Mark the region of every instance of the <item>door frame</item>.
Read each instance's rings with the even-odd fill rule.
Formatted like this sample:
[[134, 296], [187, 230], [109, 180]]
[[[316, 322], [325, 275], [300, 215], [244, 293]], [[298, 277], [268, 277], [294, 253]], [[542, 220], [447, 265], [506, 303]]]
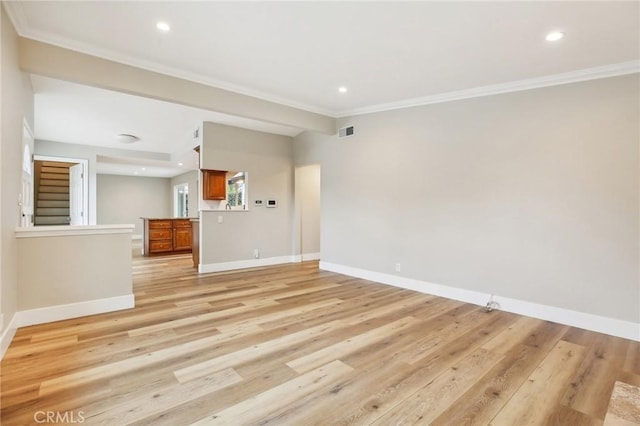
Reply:
[[82, 177], [83, 183], [83, 210], [82, 225], [89, 225], [89, 187], [88, 182], [89, 164], [89, 160], [85, 159], [40, 155], [36, 154], [34, 157], [34, 161], [64, 162], [69, 163], [79, 163], [83, 164], [83, 173]]

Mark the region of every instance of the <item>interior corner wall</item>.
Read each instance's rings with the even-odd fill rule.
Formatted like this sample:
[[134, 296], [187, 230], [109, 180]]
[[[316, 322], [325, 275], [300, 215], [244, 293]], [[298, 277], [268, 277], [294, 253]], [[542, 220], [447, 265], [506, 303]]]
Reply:
[[135, 228], [133, 232], [133, 236], [141, 236], [143, 232], [143, 225], [141, 217], [161, 218], [173, 216], [171, 210], [171, 187], [169, 178], [163, 178], [98, 174], [97, 179], [97, 224], [134, 224]]
[[0, 335], [4, 334], [11, 322], [17, 309], [17, 242], [15, 236], [15, 228], [20, 225], [20, 210], [18, 204], [18, 196], [21, 192], [22, 170], [22, 139], [23, 123], [25, 119], [33, 131], [34, 120], [34, 103], [33, 91], [28, 76], [21, 72], [18, 65], [18, 36], [4, 9], [4, 5], [0, 5], [1, 23], [1, 81], [2, 95], [1, 99], [0, 172], [1, 191], [0, 196], [0, 222], [1, 226], [0, 237], [0, 310], [1, 326]]
[[187, 183], [188, 185], [188, 201], [187, 205], [188, 209], [188, 216], [192, 218], [196, 218], [199, 216], [198, 209], [198, 201], [200, 190], [199, 191], [198, 174], [199, 174], [197, 170], [194, 170], [171, 178], [170, 188], [171, 206], [171, 214], [173, 217], [175, 210], [175, 200], [173, 192], [176, 185]]
[[[254, 249], [258, 250], [261, 261], [292, 256], [293, 180], [292, 137], [284, 136], [211, 123], [203, 123], [203, 141], [200, 152], [201, 156], [201, 165], [203, 169], [247, 172], [248, 211], [204, 210], [200, 212], [201, 242], [201, 265], [227, 264], [231, 262], [255, 262]], [[276, 199], [277, 208], [255, 207], [253, 202], [257, 199], [262, 200], [265, 205], [267, 199]], [[222, 224], [217, 220], [221, 216]]]
[[[355, 135], [344, 139], [325, 137], [322, 142], [322, 257], [325, 262], [487, 294], [493, 294], [528, 302], [640, 324], [639, 205], [640, 81], [638, 74], [344, 118], [339, 120], [338, 126], [355, 125]], [[402, 272], [394, 270], [399, 262]]]

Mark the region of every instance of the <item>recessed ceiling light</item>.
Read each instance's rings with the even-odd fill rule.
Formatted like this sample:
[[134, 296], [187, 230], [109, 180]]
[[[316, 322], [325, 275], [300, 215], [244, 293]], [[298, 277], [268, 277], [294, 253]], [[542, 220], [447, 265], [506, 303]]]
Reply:
[[179, 165], [177, 166], [183, 166], [183, 163], [181, 162], [176, 163]]
[[564, 33], [563, 33], [559, 31], [553, 31], [549, 33], [548, 33], [545, 38], [548, 41], [553, 42], [561, 40], [564, 36]]
[[347, 88], [343, 86], [342, 86], [338, 88], [338, 91], [341, 93], [345, 93], [347, 92]]
[[144, 167], [142, 167], [141, 170], [144, 171], [147, 169]]
[[168, 23], [163, 21], [159, 21], [158, 23], [157, 21], [156, 28], [160, 31], [165, 32], [169, 32], [171, 28], [169, 24]]
[[134, 175], [138, 175], [138, 172], [136, 171], [134, 171]]

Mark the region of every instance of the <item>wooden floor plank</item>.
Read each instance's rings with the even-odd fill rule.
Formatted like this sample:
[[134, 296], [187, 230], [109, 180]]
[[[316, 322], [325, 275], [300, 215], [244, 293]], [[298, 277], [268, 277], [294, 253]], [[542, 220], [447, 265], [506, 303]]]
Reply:
[[477, 351], [445, 371], [414, 394], [400, 402], [373, 423], [378, 426], [393, 424], [405, 424], [409, 425], [421, 423], [428, 424], [439, 415], [472, 385], [476, 380], [501, 359], [502, 355], [490, 352], [484, 349], [478, 349]]
[[559, 403], [559, 399], [570, 385], [570, 380], [582, 362], [586, 352], [585, 347], [564, 341], [560, 341], [536, 369], [521, 386], [504, 407], [492, 421], [492, 425], [536, 425], [545, 424], [555, 412]]
[[640, 386], [640, 347], [639, 343], [496, 310], [486, 314], [481, 307], [320, 270], [317, 261], [198, 275], [188, 255], [141, 258], [134, 246], [133, 273], [136, 308], [18, 329], [0, 367], [0, 422], [9, 425], [35, 424], [34, 413], [49, 410], [86, 416], [85, 424], [123, 425], [242, 424], [305, 425], [347, 424], [517, 424], [602, 425], [615, 383]]
[[[344, 375], [352, 371], [352, 368], [339, 361], [334, 361], [326, 365], [310, 371], [294, 379], [233, 406], [193, 423], [191, 425], [230, 425], [239, 421], [246, 424], [255, 423], [275, 412], [287, 407], [292, 401], [309, 393], [323, 389], [329, 389], [332, 383], [338, 380]], [[254, 407], [263, 407], [258, 412]]]
[[[562, 398], [561, 403], [566, 406], [600, 420], [604, 420], [608, 406], [607, 398], [612, 392], [617, 377], [623, 366], [629, 342], [623, 339], [601, 335], [596, 338], [587, 348], [586, 356], [580, 367], [571, 381], [571, 385], [567, 390]], [[593, 391], [598, 388], [600, 392]]]

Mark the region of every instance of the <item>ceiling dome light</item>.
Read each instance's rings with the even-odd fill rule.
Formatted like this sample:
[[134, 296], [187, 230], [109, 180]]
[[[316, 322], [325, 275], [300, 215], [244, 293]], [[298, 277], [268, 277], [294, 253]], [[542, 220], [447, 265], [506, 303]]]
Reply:
[[116, 140], [121, 143], [126, 144], [130, 144], [138, 141], [139, 137], [129, 134], [119, 134], [116, 136]]
[[347, 92], [347, 88], [343, 86], [342, 86], [338, 88], [338, 91], [341, 93], [345, 93]]
[[563, 33], [559, 31], [553, 31], [549, 33], [548, 33], [545, 38], [548, 41], [553, 42], [561, 40], [564, 36], [564, 33]]
[[158, 21], [160, 22], [157, 22], [156, 27], [159, 31], [165, 32], [169, 32], [171, 29], [170, 25], [166, 22], [162, 21]]

